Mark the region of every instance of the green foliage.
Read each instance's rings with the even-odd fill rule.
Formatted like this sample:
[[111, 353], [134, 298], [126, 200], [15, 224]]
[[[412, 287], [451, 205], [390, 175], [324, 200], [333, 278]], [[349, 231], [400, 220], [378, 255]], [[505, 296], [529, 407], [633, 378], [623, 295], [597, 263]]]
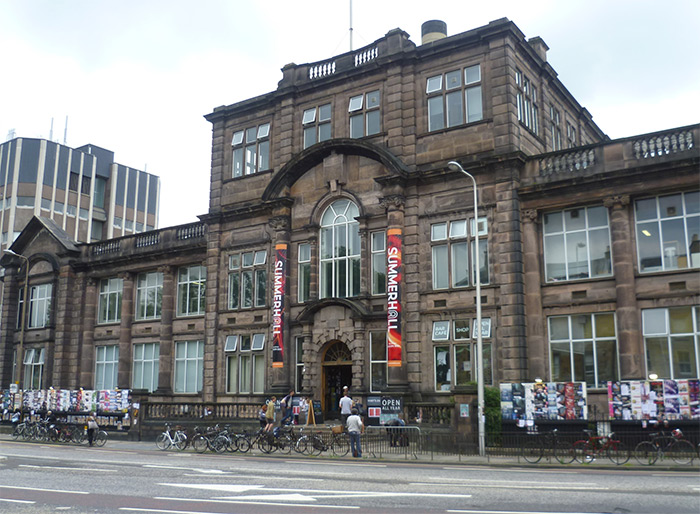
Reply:
[[500, 390], [496, 387], [485, 387], [484, 392], [485, 431], [486, 433], [487, 445], [492, 446], [496, 446], [500, 445], [502, 429], [502, 419], [500, 403]]

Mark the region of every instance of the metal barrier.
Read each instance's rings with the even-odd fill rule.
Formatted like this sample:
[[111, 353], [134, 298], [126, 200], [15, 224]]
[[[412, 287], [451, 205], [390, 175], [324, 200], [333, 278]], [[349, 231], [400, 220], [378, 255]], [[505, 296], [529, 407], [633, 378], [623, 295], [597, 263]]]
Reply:
[[423, 449], [423, 440], [421, 434], [420, 428], [416, 426], [370, 426], [365, 426], [365, 434], [362, 441], [363, 451], [370, 454], [374, 457], [381, 458], [383, 454], [399, 455], [403, 454], [406, 460], [410, 455], [414, 459], [418, 459], [418, 454], [422, 453]]

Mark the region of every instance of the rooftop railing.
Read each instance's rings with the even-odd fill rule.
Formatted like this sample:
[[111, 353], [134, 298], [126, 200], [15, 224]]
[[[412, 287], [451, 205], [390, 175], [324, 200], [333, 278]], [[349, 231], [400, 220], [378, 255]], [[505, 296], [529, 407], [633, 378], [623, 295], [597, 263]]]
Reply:
[[206, 225], [200, 222], [157, 230], [94, 243], [86, 246], [88, 254], [92, 257], [112, 257], [116, 255], [134, 252], [152, 251], [161, 248], [188, 245], [203, 241], [206, 234]]

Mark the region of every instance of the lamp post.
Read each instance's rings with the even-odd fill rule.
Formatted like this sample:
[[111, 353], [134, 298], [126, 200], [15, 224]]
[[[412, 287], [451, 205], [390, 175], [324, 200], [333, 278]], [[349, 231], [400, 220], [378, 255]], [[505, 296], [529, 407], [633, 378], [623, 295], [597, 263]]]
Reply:
[[29, 271], [29, 259], [26, 257], [15, 252], [10, 249], [5, 249], [5, 253], [19, 258], [25, 261], [25, 279], [23, 293], [23, 298], [20, 329], [20, 339], [18, 353], [14, 363], [17, 365], [17, 382], [19, 387], [23, 389], [22, 380], [24, 362], [23, 361], [23, 348], [25, 331], [26, 317]]
[[449, 161], [448, 168], [453, 171], [458, 171], [464, 174], [471, 179], [473, 188], [475, 239], [474, 265], [475, 269], [476, 309], [477, 341], [477, 360], [476, 364], [477, 372], [478, 429], [479, 456], [485, 456], [485, 430], [484, 407], [484, 391], [483, 358], [482, 323], [481, 304], [481, 294], [479, 232], [478, 201], [478, 193], [476, 181], [472, 175], [463, 169], [463, 168], [457, 161]]

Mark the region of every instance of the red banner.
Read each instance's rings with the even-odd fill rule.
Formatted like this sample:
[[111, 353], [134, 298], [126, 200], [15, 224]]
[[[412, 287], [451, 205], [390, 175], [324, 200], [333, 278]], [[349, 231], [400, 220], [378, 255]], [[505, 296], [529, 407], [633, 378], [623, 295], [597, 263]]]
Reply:
[[387, 233], [387, 309], [388, 313], [387, 328], [388, 362], [388, 366], [393, 367], [400, 367], [402, 363], [401, 311], [400, 294], [400, 290], [402, 258], [402, 236], [401, 229], [389, 229]]
[[287, 256], [287, 243], [282, 243], [275, 246], [274, 276], [272, 315], [272, 368], [282, 368], [284, 355], [284, 302], [286, 278]]

